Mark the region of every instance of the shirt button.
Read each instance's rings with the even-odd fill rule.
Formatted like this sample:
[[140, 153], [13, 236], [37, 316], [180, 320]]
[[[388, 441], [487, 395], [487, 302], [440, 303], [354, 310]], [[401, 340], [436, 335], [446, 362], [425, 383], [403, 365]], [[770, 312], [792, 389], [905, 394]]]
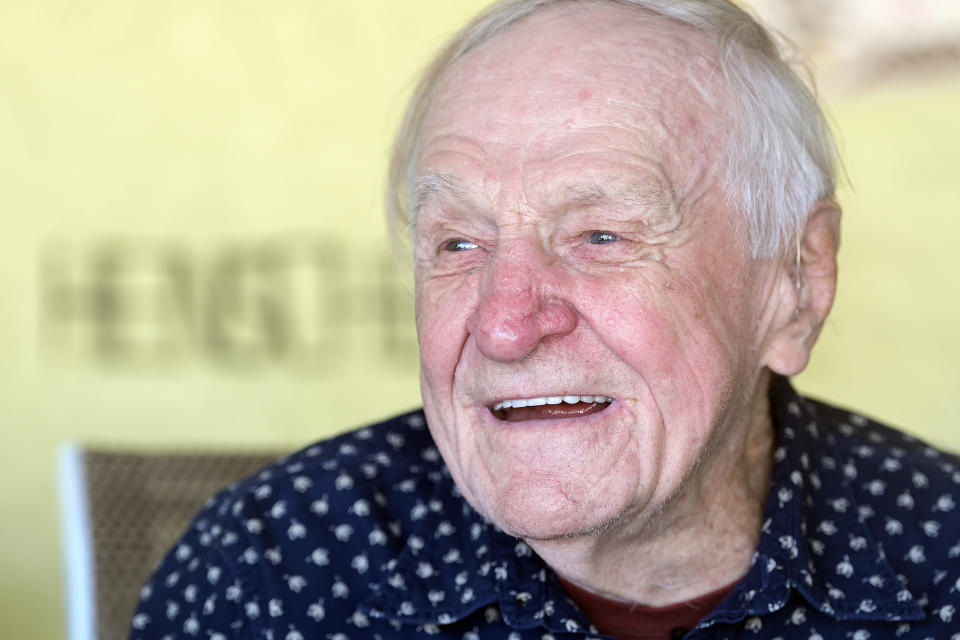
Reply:
[[671, 640], [682, 640], [687, 633], [688, 629], [680, 627], [676, 627], [671, 630], [670, 635]]

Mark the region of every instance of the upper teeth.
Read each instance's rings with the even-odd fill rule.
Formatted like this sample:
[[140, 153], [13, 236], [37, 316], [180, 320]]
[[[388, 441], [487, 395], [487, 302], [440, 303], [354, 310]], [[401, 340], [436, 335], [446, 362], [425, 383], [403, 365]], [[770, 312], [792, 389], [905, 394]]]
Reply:
[[530, 406], [553, 405], [562, 403], [573, 404], [580, 402], [597, 402], [601, 403], [612, 402], [613, 398], [600, 395], [565, 395], [563, 396], [550, 396], [521, 399], [511, 399], [498, 402], [493, 407], [493, 411], [509, 408], [518, 408]]

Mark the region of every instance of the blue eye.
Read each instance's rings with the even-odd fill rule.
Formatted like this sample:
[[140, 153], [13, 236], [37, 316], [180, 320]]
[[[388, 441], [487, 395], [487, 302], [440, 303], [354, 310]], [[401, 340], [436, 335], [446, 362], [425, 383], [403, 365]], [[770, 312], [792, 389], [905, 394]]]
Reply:
[[604, 231], [594, 231], [589, 233], [589, 242], [593, 244], [609, 244], [618, 241], [619, 237], [612, 233]]
[[457, 238], [449, 241], [442, 246], [445, 251], [450, 251], [454, 252], [459, 251], [464, 251], [478, 248], [478, 245], [470, 241], [461, 238]]

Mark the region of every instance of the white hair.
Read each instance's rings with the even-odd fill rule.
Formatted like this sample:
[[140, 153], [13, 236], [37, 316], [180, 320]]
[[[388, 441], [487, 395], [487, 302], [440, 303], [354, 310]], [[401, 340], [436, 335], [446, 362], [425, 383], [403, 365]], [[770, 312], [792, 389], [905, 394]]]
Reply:
[[811, 89], [796, 74], [771, 33], [748, 13], [726, 0], [500, 0], [485, 10], [449, 40], [425, 71], [414, 92], [394, 144], [386, 196], [387, 217], [391, 228], [398, 237], [405, 226], [415, 229], [415, 201], [420, 134], [434, 90], [452, 64], [478, 46], [490, 40], [526, 16], [545, 7], [572, 2], [605, 2], [639, 9], [693, 27], [716, 44], [716, 64], [726, 83], [733, 102], [734, 125], [723, 156], [723, 184], [731, 209], [740, 213], [747, 227], [751, 252], [755, 258], [771, 257], [802, 233], [808, 215], [819, 200], [833, 197], [836, 185], [837, 151], [830, 129]]

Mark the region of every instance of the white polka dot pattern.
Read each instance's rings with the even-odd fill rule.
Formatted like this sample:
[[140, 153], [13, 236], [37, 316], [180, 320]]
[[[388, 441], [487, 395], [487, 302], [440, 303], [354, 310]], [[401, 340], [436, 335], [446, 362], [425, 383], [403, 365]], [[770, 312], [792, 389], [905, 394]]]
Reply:
[[[131, 640], [174, 639], [336, 640], [426, 638], [534, 640], [601, 637], [565, 594], [553, 573], [526, 544], [504, 534], [473, 511], [460, 496], [431, 440], [419, 411], [312, 446], [278, 462], [212, 499], [142, 591], [140, 605], [132, 623]], [[768, 638], [777, 640], [960, 639], [960, 525], [957, 507], [960, 461], [866, 418], [798, 397], [786, 381], [777, 380], [771, 394], [777, 433], [774, 475], [761, 538], [750, 570], [725, 600], [685, 637], [701, 639]]]

